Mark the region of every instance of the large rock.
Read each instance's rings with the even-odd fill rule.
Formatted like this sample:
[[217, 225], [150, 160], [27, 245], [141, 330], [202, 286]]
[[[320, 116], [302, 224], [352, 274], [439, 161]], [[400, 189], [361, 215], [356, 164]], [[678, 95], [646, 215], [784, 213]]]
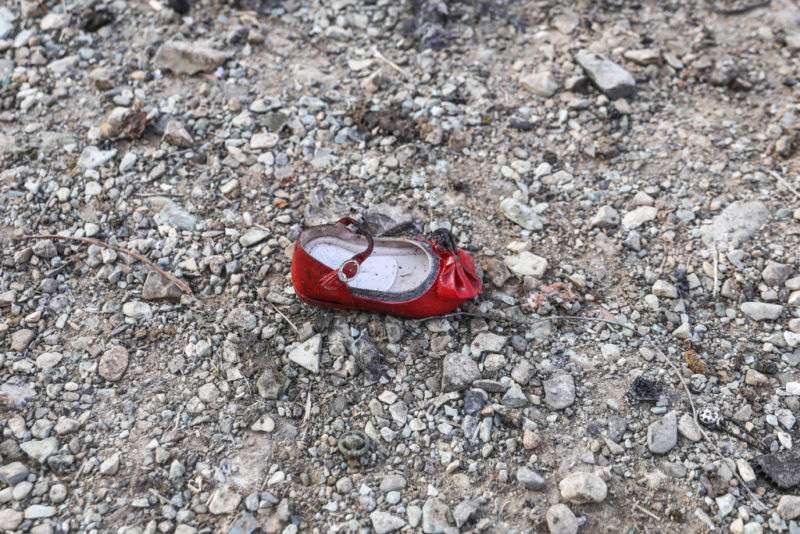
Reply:
[[596, 474], [584, 472], [575, 472], [564, 478], [559, 484], [559, 488], [562, 498], [568, 501], [576, 504], [591, 503], [591, 502], [598, 503], [604, 501], [607, 495], [607, 487], [605, 482]]
[[551, 409], [558, 410], [564, 409], [572, 405], [575, 399], [575, 387], [573, 377], [569, 374], [564, 373], [553, 377], [543, 382], [545, 394], [545, 402]]
[[739, 201], [733, 203], [724, 209], [720, 214], [713, 218], [712, 223], [701, 228], [701, 236], [706, 243], [715, 245], [721, 248], [735, 247], [746, 241], [768, 221], [769, 213], [765, 204], [759, 201], [745, 202]]
[[0, 531], [7, 532], [16, 530], [22, 522], [24, 518], [23, 513], [9, 508], [0, 510]]
[[630, 97], [635, 94], [636, 82], [632, 75], [622, 67], [603, 56], [583, 49], [576, 56], [576, 60], [593, 83], [612, 100]]
[[470, 386], [472, 382], [481, 378], [481, 374], [477, 363], [468, 356], [458, 353], [454, 353], [444, 358], [442, 372], [442, 391], [447, 392], [460, 391], [465, 389]]
[[222, 51], [196, 43], [192, 43], [177, 41], [168, 41], [159, 48], [153, 60], [156, 67], [160, 69], [165, 69], [180, 74], [194, 74], [200, 72], [209, 72], [214, 70], [228, 59], [229, 55]]
[[787, 520], [793, 520], [800, 517], [800, 496], [790, 495], [783, 495], [780, 499], [776, 510], [782, 519]]
[[648, 427], [647, 440], [649, 450], [655, 454], [665, 454], [671, 450], [677, 443], [678, 422], [675, 412], [670, 412], [659, 420], [653, 423]]

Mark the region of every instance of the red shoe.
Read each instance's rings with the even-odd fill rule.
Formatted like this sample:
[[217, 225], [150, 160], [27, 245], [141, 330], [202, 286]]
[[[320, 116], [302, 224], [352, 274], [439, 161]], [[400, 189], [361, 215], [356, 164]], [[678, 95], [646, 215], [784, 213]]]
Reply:
[[[336, 223], [317, 226], [305, 230], [296, 242], [291, 266], [292, 280], [296, 294], [305, 302], [329, 308], [365, 310], [416, 318], [446, 314], [457, 308], [461, 303], [478, 295], [483, 288], [472, 259], [467, 253], [456, 247], [451, 234], [445, 230], [437, 231], [432, 239], [375, 238], [352, 218], [344, 217]], [[357, 227], [355, 232], [348, 229], [350, 225]]]

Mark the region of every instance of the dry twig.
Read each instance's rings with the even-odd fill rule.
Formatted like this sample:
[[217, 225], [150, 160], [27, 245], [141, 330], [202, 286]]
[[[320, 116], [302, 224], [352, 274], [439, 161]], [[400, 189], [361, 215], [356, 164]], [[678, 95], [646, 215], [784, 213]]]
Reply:
[[96, 245], [100, 247], [110, 249], [134, 258], [156, 273], [162, 276], [174, 284], [186, 294], [192, 295], [193, 293], [188, 283], [161, 268], [142, 255], [138, 253], [92, 238], [84, 237], [66, 236], [47, 234], [36, 234], [32, 235], [13, 236], [9, 239], [18, 241], [25, 240], [56, 240], [77, 242]]
[[790, 192], [794, 194], [800, 200], [800, 192], [796, 189], [787, 181], [777, 173], [774, 171], [770, 171], [770, 175], [774, 177], [778, 183]]
[[278, 313], [289, 325], [293, 330], [295, 334], [299, 334], [299, 331], [295, 324], [279, 309], [273, 304], [271, 302], [270, 305], [274, 311]]
[[404, 76], [408, 80], [412, 80], [410, 73], [398, 65], [387, 58], [375, 47], [373, 49], [373, 55], [378, 59], [385, 63], [392, 68]]

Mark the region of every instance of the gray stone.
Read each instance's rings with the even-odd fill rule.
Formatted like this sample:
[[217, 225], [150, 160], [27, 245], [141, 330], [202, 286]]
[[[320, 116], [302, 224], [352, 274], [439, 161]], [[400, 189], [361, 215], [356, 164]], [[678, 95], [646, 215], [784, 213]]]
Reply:
[[224, 321], [225, 326], [241, 329], [246, 331], [250, 331], [254, 329], [258, 326], [258, 318], [244, 307], [236, 307], [227, 316]]
[[20, 462], [13, 462], [0, 467], [0, 481], [9, 486], [12, 486], [26, 479], [29, 472], [28, 468]]
[[218, 515], [226, 514], [234, 512], [240, 504], [242, 498], [231, 485], [225, 485], [217, 488], [213, 492], [208, 505], [208, 509], [211, 514]]
[[101, 150], [95, 146], [86, 146], [80, 156], [78, 162], [78, 166], [84, 169], [93, 169], [103, 165], [112, 159], [117, 154], [117, 149]]
[[572, 405], [575, 400], [575, 387], [573, 377], [569, 374], [564, 373], [553, 377], [543, 382], [545, 394], [545, 402], [551, 409], [558, 410], [564, 409]]
[[402, 490], [406, 485], [406, 480], [403, 475], [395, 474], [391, 474], [383, 477], [380, 484], [380, 492], [385, 493], [392, 491]]
[[429, 534], [435, 534], [444, 533], [449, 527], [448, 513], [449, 513], [448, 507], [436, 497], [429, 497], [425, 502], [422, 508], [422, 528], [424, 533]]
[[612, 100], [631, 97], [635, 94], [636, 86], [635, 80], [629, 72], [619, 65], [613, 62], [604, 56], [582, 49], [574, 58], [595, 85]]
[[778, 263], [773, 261], [768, 261], [766, 266], [762, 272], [762, 279], [769, 285], [775, 287], [782, 287], [792, 274], [792, 268], [790, 265]]
[[752, 319], [758, 321], [771, 320], [775, 320], [779, 318], [783, 311], [783, 306], [777, 304], [773, 304], [761, 302], [745, 302], [740, 305], [740, 310], [746, 315]]
[[149, 272], [142, 288], [142, 299], [147, 300], [179, 300], [181, 296], [181, 290], [173, 283], [158, 273], [154, 272]]
[[443, 361], [441, 390], [447, 392], [461, 391], [470, 386], [472, 382], [481, 378], [481, 374], [477, 363], [468, 356], [459, 353], [455, 353], [447, 356]]
[[655, 454], [665, 454], [671, 450], [677, 443], [677, 436], [678, 426], [676, 412], [669, 412], [659, 420], [653, 423], [648, 427], [647, 438], [648, 449]]
[[513, 198], [506, 198], [500, 202], [500, 210], [508, 219], [525, 229], [535, 231], [542, 230], [544, 225], [541, 219], [531, 207]]
[[727, 207], [713, 219], [711, 224], [701, 227], [701, 234], [704, 241], [709, 244], [714, 244], [721, 248], [738, 246], [748, 239], [766, 223], [769, 218], [769, 213], [766, 206], [760, 201], [745, 202], [737, 201]]
[[507, 340], [507, 337], [488, 332], [480, 332], [473, 340], [470, 346], [471, 353], [475, 356], [479, 356], [485, 352], [497, 353], [501, 352]]
[[379, 511], [375, 510], [370, 514], [370, 518], [373, 529], [376, 534], [386, 534], [401, 529], [406, 525], [406, 521], [401, 518], [386, 512]]
[[16, 530], [22, 522], [24, 518], [23, 513], [9, 508], [0, 510], [0, 531], [7, 532]]
[[698, 425], [691, 414], [686, 413], [682, 415], [678, 423], [678, 430], [683, 437], [693, 442], [698, 442], [702, 440], [702, 435]]
[[505, 264], [511, 272], [518, 276], [531, 276], [535, 278], [541, 278], [546, 271], [548, 263], [547, 259], [536, 255], [528, 251], [523, 251], [518, 254], [509, 256], [504, 259]]
[[782, 519], [787, 520], [792, 520], [800, 517], [800, 496], [792, 495], [782, 495], [779, 501], [776, 510]]
[[593, 473], [583, 472], [576, 472], [570, 474], [559, 482], [559, 488], [562, 498], [570, 502], [577, 504], [603, 502], [607, 495], [607, 487], [605, 482], [597, 475]]
[[319, 374], [319, 363], [322, 338], [322, 334], [318, 334], [299, 344], [290, 351], [288, 358], [293, 362], [303, 367], [314, 374]]
[[255, 245], [263, 241], [269, 237], [269, 232], [261, 228], [255, 227], [251, 227], [240, 237], [239, 242], [242, 246], [246, 247], [250, 247]]
[[196, 43], [176, 41], [166, 41], [157, 51], [153, 61], [156, 68], [169, 70], [178, 74], [192, 74], [212, 71], [225, 62], [230, 57], [227, 53]]
[[600, 208], [591, 221], [591, 227], [602, 227], [609, 228], [617, 226], [620, 222], [620, 216], [617, 210], [611, 206], [605, 205]]
[[24, 351], [35, 337], [35, 333], [29, 329], [19, 329], [12, 333], [10, 337], [10, 346], [11, 350], [18, 352]]
[[148, 320], [152, 318], [152, 310], [149, 304], [139, 301], [131, 301], [123, 304], [122, 311], [125, 316], [136, 320], [141, 319]]
[[672, 284], [666, 281], [662, 280], [657, 280], [653, 285], [651, 290], [654, 295], [658, 297], [674, 299], [678, 297], [678, 292], [676, 287]]
[[154, 217], [155, 222], [161, 225], [165, 225], [173, 227], [180, 230], [193, 231], [196, 226], [196, 218], [181, 207], [170, 201], [165, 203], [160, 211]]
[[542, 476], [527, 467], [523, 466], [518, 469], [516, 475], [517, 481], [527, 488], [534, 490], [540, 490], [544, 489], [546, 483]]
[[55, 507], [47, 505], [36, 504], [29, 506], [25, 509], [24, 514], [25, 519], [38, 519], [47, 518], [51, 517], [55, 515], [56, 511]]
[[164, 141], [169, 144], [179, 148], [191, 148], [194, 144], [194, 140], [182, 123], [176, 120], [169, 120], [164, 130], [163, 139]]
[[465, 499], [454, 508], [453, 517], [458, 528], [460, 528], [469, 522], [478, 510], [479, 506], [479, 502], [474, 499]]
[[119, 469], [120, 465], [120, 453], [114, 453], [106, 459], [100, 464], [99, 470], [100, 474], [104, 476], [108, 475], [111, 476], [116, 475]]
[[548, 70], [524, 75], [519, 79], [520, 83], [523, 87], [537, 95], [548, 98], [554, 95], [560, 89], [560, 84], [551, 71]]
[[49, 369], [57, 366], [60, 362], [63, 356], [61, 353], [55, 352], [46, 352], [39, 355], [36, 359], [36, 364], [38, 368], [43, 369]]
[[625, 230], [633, 230], [650, 221], [654, 220], [658, 212], [657, 208], [650, 206], [640, 206], [625, 214], [622, 219], [622, 225]]
[[273, 400], [278, 399], [283, 389], [283, 381], [279, 379], [281, 375], [276, 374], [276, 371], [271, 368], [267, 368], [262, 373], [257, 380], [256, 387], [259, 394], [262, 398]]
[[98, 374], [104, 379], [108, 381], [115, 382], [121, 379], [126, 372], [129, 362], [129, 355], [126, 348], [119, 346], [113, 346], [104, 352], [100, 359], [98, 366]]
[[731, 513], [734, 509], [736, 505], [736, 498], [732, 495], [728, 493], [715, 499], [719, 510], [719, 515], [724, 518]]
[[45, 463], [48, 457], [49, 457], [57, 452], [59, 447], [59, 442], [56, 436], [39, 440], [32, 440], [25, 442], [20, 445], [21, 449], [31, 458], [41, 463]]
[[577, 534], [578, 530], [578, 523], [577, 519], [571, 510], [564, 504], [557, 504], [548, 508], [546, 515], [546, 520], [550, 534]]
[[528, 405], [528, 398], [521, 389], [519, 385], [515, 383], [508, 389], [502, 399], [502, 404], [511, 408], [522, 408]]

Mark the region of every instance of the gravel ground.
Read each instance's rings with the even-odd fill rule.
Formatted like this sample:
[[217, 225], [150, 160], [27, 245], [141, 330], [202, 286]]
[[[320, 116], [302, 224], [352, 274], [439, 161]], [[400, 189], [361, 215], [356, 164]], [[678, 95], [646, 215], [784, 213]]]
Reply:
[[[399, 531], [448, 532], [800, 532], [800, 453], [796, 452], [800, 390], [800, 200], [797, 157], [800, 9], [785, 0], [752, 5], [722, 1], [532, 1], [380, 0], [196, 2], [149, 0], [8, 0], [0, 9], [0, 530], [25, 532], [232, 533]], [[482, 267], [486, 290], [458, 315], [426, 321], [317, 310], [297, 302], [289, 278], [291, 246], [303, 227], [360, 214], [377, 223], [417, 221], [422, 232], [449, 227]], [[155, 269], [180, 277], [177, 286]]]

